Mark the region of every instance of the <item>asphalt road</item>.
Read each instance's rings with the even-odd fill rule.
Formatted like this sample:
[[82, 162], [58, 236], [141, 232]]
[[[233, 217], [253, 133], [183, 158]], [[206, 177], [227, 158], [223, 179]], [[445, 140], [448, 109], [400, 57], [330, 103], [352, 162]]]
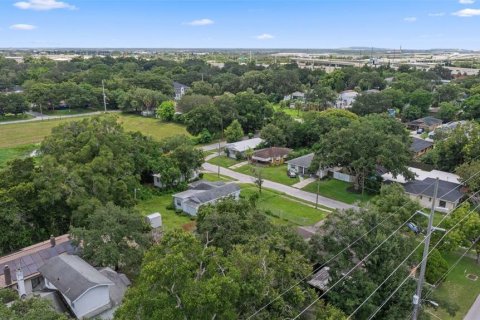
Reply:
[[479, 295], [471, 307], [469, 311], [465, 317], [464, 316], [464, 320], [479, 320], [480, 318], [480, 295]]
[[[316, 203], [317, 194], [308, 192], [268, 180], [264, 180], [263, 187], [281, 192], [293, 197], [312, 203]], [[323, 206], [333, 209], [346, 209], [352, 208], [356, 207], [345, 203], [318, 195], [318, 203]], [[220, 174], [237, 180], [241, 183], [253, 183], [254, 179], [252, 176], [247, 175], [240, 173], [221, 167], [220, 168]], [[218, 166], [209, 163], [205, 163], [202, 165], [205, 170], [216, 173], [218, 172]]]
[[[51, 116], [43, 114], [41, 114], [37, 112], [27, 112], [30, 114], [34, 116], [34, 118], [23, 120], [8, 121], [4, 122], [0, 122], [0, 125], [12, 124], [19, 123], [32, 122], [46, 120], [47, 120], [70, 118], [88, 116], [100, 114], [104, 114], [104, 111], [95, 111], [97, 112], [84, 113], [68, 115], [63, 115]], [[118, 110], [110, 110], [112, 111], [107, 111], [107, 113], [112, 113], [121, 112]]]

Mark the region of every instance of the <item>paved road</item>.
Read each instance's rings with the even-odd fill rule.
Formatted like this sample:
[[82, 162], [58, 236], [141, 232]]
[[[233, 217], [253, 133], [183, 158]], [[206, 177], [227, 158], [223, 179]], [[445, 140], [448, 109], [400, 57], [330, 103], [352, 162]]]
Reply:
[[[263, 187], [275, 190], [308, 202], [315, 203], [316, 201], [316, 194], [308, 192], [268, 180], [264, 180]], [[321, 196], [318, 196], [319, 204], [332, 209], [343, 209], [354, 208], [354, 206], [345, 203]], [[227, 169], [220, 166], [220, 174], [230, 177], [237, 180], [241, 183], [253, 183], [254, 178], [250, 176]], [[204, 163], [203, 166], [204, 169], [211, 172], [218, 172], [218, 166], [208, 163]]]
[[[219, 144], [218, 142], [213, 144], [203, 146], [200, 148], [204, 151], [211, 151], [218, 150], [219, 146]], [[221, 148], [225, 147], [226, 143], [227, 142], [223, 141], [221, 142], [220, 143], [220, 148]]]
[[469, 311], [465, 317], [464, 316], [464, 320], [476, 320], [480, 319], [480, 295], [479, 295], [471, 307]]
[[[33, 115], [35, 118], [23, 120], [8, 121], [4, 122], [0, 122], [0, 125], [13, 124], [19, 123], [32, 122], [46, 120], [59, 119], [70, 118], [88, 116], [96, 115], [105, 113], [102, 111], [95, 111], [97, 112], [84, 113], [68, 115], [48, 116], [50, 115], [41, 114], [37, 112], [29, 112], [29, 114]], [[107, 111], [107, 113], [115, 113], [122, 112], [119, 110], [109, 110], [111, 111]]]

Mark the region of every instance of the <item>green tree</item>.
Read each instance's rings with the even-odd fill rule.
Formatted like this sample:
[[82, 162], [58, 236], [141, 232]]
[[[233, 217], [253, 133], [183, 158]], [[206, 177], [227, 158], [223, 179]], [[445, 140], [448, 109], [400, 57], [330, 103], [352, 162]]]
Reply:
[[227, 142], [230, 143], [238, 141], [242, 139], [244, 135], [243, 129], [238, 121], [239, 120], [234, 120], [225, 130], [224, 135], [226, 139]]
[[377, 115], [372, 115], [360, 119], [360, 121], [353, 122], [345, 128], [331, 131], [321, 138], [317, 146], [318, 150], [315, 157], [312, 170], [317, 168], [321, 162], [323, 166], [341, 166], [355, 177], [354, 186], [356, 190], [360, 190], [366, 178], [375, 175], [375, 170], [378, 165], [382, 166], [394, 175], [402, 174], [407, 177], [411, 176], [406, 167], [412, 157], [409, 150], [410, 143], [408, 134], [403, 125], [390, 117]]
[[[148, 251], [143, 262], [141, 273], [134, 286], [129, 289], [121, 306], [115, 314], [116, 319], [126, 319], [139, 318], [147, 320], [161, 317], [171, 319], [187, 318], [204, 319], [244, 319], [284, 290], [309, 273], [308, 263], [297, 251], [288, 251], [282, 254], [269, 249], [267, 244], [260, 240], [255, 244], [235, 246], [231, 252], [225, 253], [213, 245], [209, 236], [202, 243], [192, 234], [178, 231], [173, 233], [166, 233], [159, 244]], [[297, 287], [270, 307], [265, 309], [259, 314], [259, 318], [272, 319], [295, 315], [307, 303], [313, 300], [312, 290]]]
[[238, 112], [236, 106], [235, 95], [227, 92], [220, 96], [216, 97], [214, 101], [214, 105], [218, 110], [222, 116], [223, 124], [224, 126], [228, 126], [235, 120], [237, 120], [238, 116]]
[[410, 104], [415, 106], [421, 109], [423, 114], [424, 114], [429, 111], [428, 110], [431, 105], [432, 101], [432, 94], [429, 92], [423, 89], [418, 89], [409, 94], [407, 98]]
[[164, 101], [157, 107], [156, 112], [157, 117], [163, 120], [164, 121], [172, 121], [175, 113], [175, 105], [174, 101]]
[[478, 233], [480, 229], [480, 214], [476, 211], [472, 209], [469, 203], [464, 203], [458, 208], [444, 221], [443, 225], [449, 229], [456, 225], [456, 226], [447, 236], [446, 244], [448, 248], [453, 250], [460, 246], [471, 247], [472, 245], [476, 253], [476, 258], [477, 264], [480, 264], [480, 237]]
[[187, 127], [187, 131], [193, 135], [198, 135], [202, 130], [207, 129], [211, 133], [217, 133], [221, 131], [222, 118], [220, 113], [217, 108], [212, 105], [206, 105], [197, 107], [189, 112], [185, 116], [185, 123]]
[[[56, 312], [48, 300], [36, 297], [30, 298], [25, 300], [15, 299], [11, 306], [7, 307], [4, 303], [0, 303], [0, 319], [17, 320], [65, 320], [70, 319], [65, 314], [61, 314]], [[4, 290], [11, 290], [9, 289], [1, 289]]]
[[[427, 282], [431, 284], [435, 284], [441, 280], [442, 276], [446, 273], [449, 268], [447, 261], [442, 257], [442, 255], [438, 249], [434, 249], [428, 256], [426, 273], [425, 276]], [[418, 259], [421, 260], [421, 258]]]
[[438, 104], [442, 102], [448, 102], [455, 101], [460, 96], [461, 90], [457, 85], [453, 84], [444, 84], [446, 85], [441, 85], [437, 87], [434, 95], [434, 99]]
[[322, 84], [316, 84], [312, 89], [307, 95], [306, 97], [309, 102], [313, 102], [315, 106], [317, 106], [316, 111], [324, 110], [332, 106], [335, 102], [337, 98], [337, 93], [329, 87], [320, 85]]
[[25, 112], [27, 109], [27, 105], [24, 94], [20, 93], [13, 93], [11, 94], [4, 94], [0, 95], [0, 115], [11, 113], [16, 115]]
[[359, 95], [356, 99], [352, 106], [351, 110], [352, 112], [361, 116], [374, 113], [381, 113], [385, 112], [392, 107], [392, 102], [391, 97], [381, 92], [377, 93], [364, 93]]
[[442, 102], [441, 104], [440, 102], [438, 117], [443, 120], [448, 122], [451, 121], [455, 120], [460, 110], [460, 108], [453, 103], [447, 102]]
[[244, 131], [247, 132], [253, 132], [259, 129], [264, 125], [265, 121], [273, 115], [273, 109], [268, 103], [267, 97], [263, 94], [256, 94], [251, 90], [246, 90], [248, 91], [241, 92], [236, 95], [235, 98], [236, 107], [238, 112], [238, 119], [241, 124]]
[[207, 96], [213, 96], [217, 93], [215, 89], [210, 83], [203, 81], [196, 81], [192, 83], [191, 87], [192, 93]]
[[472, 120], [475, 119], [480, 119], [480, 94], [476, 94], [468, 98], [464, 103], [464, 111], [463, 118]]
[[121, 270], [132, 275], [137, 273], [139, 266], [138, 261], [141, 261], [145, 250], [148, 248], [150, 241], [148, 233], [148, 228], [145, 224], [142, 216], [136, 211], [119, 207], [110, 202], [103, 206], [98, 207], [87, 217], [83, 227], [79, 228], [72, 228], [70, 231], [74, 244], [80, 247], [82, 257], [93, 265], [97, 266], [110, 267], [116, 270]]
[[405, 120], [409, 121], [420, 118], [426, 114], [421, 108], [415, 105], [411, 105], [409, 104], [405, 106], [402, 111], [402, 116]]
[[187, 94], [189, 95], [184, 95], [177, 103], [177, 107], [178, 111], [183, 113], [187, 113], [201, 106], [203, 107], [212, 105], [213, 101], [212, 97], [202, 95], [194, 94]]
[[267, 124], [262, 130], [260, 133], [260, 138], [264, 139], [264, 143], [268, 146], [273, 146], [280, 147], [285, 146], [286, 142], [286, 139], [285, 135], [281, 129], [276, 126], [272, 124]]
[[480, 175], [477, 175], [478, 172], [480, 172], [480, 160], [474, 160], [476, 161], [467, 162], [462, 164], [456, 168], [456, 173], [460, 176], [461, 180], [468, 188], [470, 193], [474, 193], [480, 191]]

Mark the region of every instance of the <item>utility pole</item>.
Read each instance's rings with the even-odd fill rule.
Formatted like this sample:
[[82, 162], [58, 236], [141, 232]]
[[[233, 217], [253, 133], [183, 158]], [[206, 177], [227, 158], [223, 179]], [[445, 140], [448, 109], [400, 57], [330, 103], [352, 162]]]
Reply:
[[[221, 152], [221, 143], [223, 140], [223, 118], [221, 118], [221, 139], [219, 140], [218, 147], [218, 156], [220, 156]], [[219, 179], [220, 177], [220, 165], [218, 165], [218, 172], [217, 174]]]
[[102, 84], [103, 96], [104, 110], [105, 114], [107, 112], [106, 101], [105, 89], [104, 84], [104, 80], [102, 80]]
[[422, 291], [426, 269], [428, 255], [429, 253], [429, 247], [430, 243], [431, 235], [434, 229], [433, 226], [433, 219], [434, 217], [437, 198], [439, 178], [437, 178], [435, 183], [433, 199], [431, 207], [431, 211], [429, 216], [427, 232], [425, 240], [423, 255], [421, 263], [421, 268], [419, 277], [417, 283], [417, 287], [416, 292], [413, 297], [413, 305], [414, 305], [412, 317], [413, 320], [417, 320], [419, 311]]
[[319, 192], [320, 184], [320, 177], [317, 177], [317, 187], [316, 198], [315, 209], [318, 209]]

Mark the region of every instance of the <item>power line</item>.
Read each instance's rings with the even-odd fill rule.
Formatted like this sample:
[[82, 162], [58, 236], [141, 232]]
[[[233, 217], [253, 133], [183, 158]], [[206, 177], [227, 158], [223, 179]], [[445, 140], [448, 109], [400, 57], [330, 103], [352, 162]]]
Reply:
[[[319, 267], [315, 269], [297, 282], [284, 291], [279, 295], [275, 298], [257, 310], [250, 316], [246, 319], [248, 320], [255, 316], [261, 311], [280, 298], [295, 287], [312, 275], [317, 272], [326, 265], [335, 259], [362, 239], [376, 229], [386, 221], [390, 219], [393, 215], [397, 213], [407, 205], [405, 204], [399, 208], [395, 211], [389, 215], [379, 223], [373, 227], [340, 251], [324, 263]], [[426, 191], [429, 188], [434, 184], [432, 183], [425, 188], [422, 192]]]
[[[377, 287], [356, 309], [348, 316], [348, 320], [349, 319], [371, 298], [398, 270], [416, 251], [426, 240], [427, 238], [426, 236], [413, 250], [399, 265], [395, 268], [383, 282], [379, 285]], [[452, 212], [457, 209], [460, 205], [464, 203], [473, 197], [476, 194], [472, 194], [472, 195], [454, 208], [453, 208], [451, 212]], [[447, 214], [440, 222], [437, 226], [441, 224], [446, 217], [449, 215]]]
[[[427, 256], [426, 258], [429, 258], [428, 257], [443, 239], [456, 227], [474, 212], [475, 212], [476, 209], [480, 207], [480, 203], [478, 206], [473, 209], [464, 217], [446, 232], [444, 234], [430, 251]], [[404, 284], [410, 277], [410, 275], [408, 275], [400, 284], [374, 312], [374, 313], [369, 316], [368, 320], [372, 319], [383, 307], [391, 298]], [[417, 267], [422, 263], [424, 259], [421, 260], [419, 264], [417, 264], [415, 268], [419, 268]], [[441, 224], [443, 222], [443, 218], [442, 220], [437, 226]], [[446, 217], [445, 215], [444, 220]]]
[[[324, 296], [327, 293], [350, 274], [363, 262], [381, 246], [388, 240], [406, 224], [417, 212], [413, 213], [403, 224], [392, 233], [384, 240], [373, 250], [344, 275], [335, 283], [326, 290], [317, 298], [310, 304], [305, 308], [295, 317], [292, 319], [296, 319], [305, 312]], [[476, 175], [480, 174], [479, 170], [464, 182], [465, 183], [476, 176]], [[461, 184], [443, 195], [445, 196], [461, 186]], [[433, 185], [433, 183], [427, 187], [424, 191]], [[449, 215], [447, 214], [441, 221], [440, 223]], [[347, 248], [351, 246], [349, 245]]]

